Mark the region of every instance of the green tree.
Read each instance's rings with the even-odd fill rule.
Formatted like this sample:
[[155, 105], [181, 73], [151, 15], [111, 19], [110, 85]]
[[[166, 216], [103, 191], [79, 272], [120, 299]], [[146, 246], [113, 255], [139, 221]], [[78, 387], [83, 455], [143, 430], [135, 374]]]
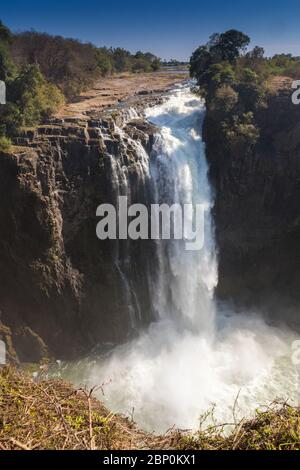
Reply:
[[0, 41], [2, 41], [8, 43], [11, 41], [12, 37], [12, 35], [9, 29], [5, 26], [1, 20], [0, 21]]
[[113, 57], [114, 69], [115, 71], [121, 73], [119, 72], [130, 71], [131, 69], [131, 56], [130, 52], [122, 48], [117, 48], [113, 50]]
[[0, 19], [0, 80], [6, 81], [13, 73], [14, 69], [13, 64], [9, 56], [8, 48], [11, 41], [12, 35], [9, 29], [3, 24]]
[[20, 111], [20, 124], [23, 126], [27, 126], [36, 125], [44, 119], [51, 116], [64, 102], [64, 98], [62, 94], [55, 85], [48, 83], [43, 76], [39, 69], [36, 65], [30, 65], [24, 67], [18, 77], [12, 84], [9, 90], [9, 99], [16, 104]]
[[234, 65], [236, 60], [245, 49], [251, 39], [243, 33], [236, 30], [230, 30], [221, 34], [216, 33], [211, 36], [209, 41], [204, 45], [199, 46], [192, 55], [190, 61], [190, 73], [192, 77], [196, 78], [199, 86], [203, 86], [205, 87], [210, 85], [210, 81], [214, 76], [212, 65], [224, 63], [226, 67]]
[[245, 111], [254, 111], [260, 103], [264, 95], [264, 89], [260, 82], [258, 74], [253, 70], [248, 68], [244, 68], [241, 73], [239, 82], [237, 86], [237, 90], [239, 94], [241, 106], [243, 107]]
[[232, 63], [240, 56], [241, 52], [245, 51], [250, 42], [250, 38], [243, 33], [234, 29], [232, 29], [220, 34], [214, 35], [210, 42], [210, 52], [213, 56], [215, 61], [228, 61]]
[[99, 48], [96, 53], [97, 63], [98, 66], [100, 70], [102, 76], [106, 76], [111, 74], [113, 69], [113, 65], [112, 61], [111, 56], [107, 48]]
[[213, 63], [213, 59], [211, 54], [209, 50], [209, 45], [202, 45], [197, 48], [193, 53], [190, 60], [190, 71], [191, 77], [196, 78], [200, 86], [206, 83], [206, 79], [203, 79], [203, 75], [206, 71]]

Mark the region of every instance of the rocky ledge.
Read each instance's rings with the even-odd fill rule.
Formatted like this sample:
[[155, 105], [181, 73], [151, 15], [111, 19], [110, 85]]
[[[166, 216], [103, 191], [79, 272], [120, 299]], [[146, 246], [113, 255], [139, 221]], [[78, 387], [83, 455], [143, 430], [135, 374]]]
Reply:
[[145, 161], [150, 153], [156, 128], [144, 119], [143, 108], [162, 102], [162, 94], [151, 93], [117, 109], [95, 112], [80, 119], [72, 117], [54, 119], [35, 129], [26, 129], [16, 140], [12, 152], [0, 155], [0, 338], [6, 342], [10, 361], [36, 362], [46, 357], [54, 357], [59, 359], [80, 357], [95, 347], [118, 343], [125, 340], [143, 325], [147, 325], [156, 314], [149, 310], [149, 272], [154, 270], [154, 258], [151, 245], [142, 247], [137, 243], [100, 242], [96, 236], [96, 210], [100, 203], [116, 203], [118, 195], [127, 195], [131, 202], [151, 203], [150, 179]]

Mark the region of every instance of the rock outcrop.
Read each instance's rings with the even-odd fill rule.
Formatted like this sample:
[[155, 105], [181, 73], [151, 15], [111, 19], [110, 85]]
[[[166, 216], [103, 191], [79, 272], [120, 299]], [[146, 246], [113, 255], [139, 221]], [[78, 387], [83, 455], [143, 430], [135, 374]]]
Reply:
[[300, 212], [299, 207], [300, 193], [300, 106], [293, 105], [291, 99], [292, 90], [280, 90], [269, 96], [267, 102], [256, 112], [255, 119], [261, 136], [256, 145], [228, 147], [217, 130], [209, 109], [207, 113], [204, 132], [210, 169], [210, 174], [215, 190], [215, 206], [214, 213], [217, 243], [219, 252], [219, 283], [217, 294], [220, 299], [233, 302], [238, 306], [258, 307], [266, 310], [272, 315], [280, 314], [299, 324], [299, 316], [295, 315], [300, 299], [299, 281], [300, 277]]
[[[126, 108], [91, 116], [82, 121], [76, 119], [54, 120], [36, 129], [24, 131], [16, 140], [16, 146], [10, 154], [0, 154], [0, 337], [7, 343], [9, 358], [32, 363], [48, 356], [61, 359], [78, 357], [98, 346], [126, 340], [138, 328], [149, 323], [156, 314], [149, 309], [149, 273], [155, 269], [155, 255], [152, 244], [143, 243], [143, 250], [138, 242], [99, 241], [96, 236], [96, 209], [102, 203], [116, 203], [118, 195], [127, 195], [131, 203], [138, 202], [147, 204], [151, 202], [150, 180], [147, 166], [148, 156], [156, 129], [144, 120], [142, 110], [145, 105], [140, 99], [135, 108]], [[154, 97], [155, 103], [162, 98]]]

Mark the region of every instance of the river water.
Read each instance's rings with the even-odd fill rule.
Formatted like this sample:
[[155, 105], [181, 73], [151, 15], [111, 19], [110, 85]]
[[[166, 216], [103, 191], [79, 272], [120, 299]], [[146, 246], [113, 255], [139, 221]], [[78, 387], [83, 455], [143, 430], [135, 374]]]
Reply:
[[208, 180], [205, 150], [201, 135], [202, 122], [205, 115], [205, 104], [191, 92], [188, 85], [182, 85], [171, 92], [164, 103], [146, 111], [148, 119], [161, 129], [155, 140], [153, 155], [148, 162], [156, 202], [204, 204], [205, 210], [205, 240], [203, 249], [199, 251], [186, 251], [182, 240], [157, 241], [157, 248], [159, 268], [156, 279], [152, 280], [153, 290], [153, 308], [157, 313], [158, 320], [131, 342], [116, 348], [105, 356], [89, 358], [73, 364], [62, 364], [58, 373], [79, 385], [93, 386], [103, 384], [104, 396], [99, 391], [99, 396], [111, 410], [132, 416], [138, 425], [150, 431], [163, 432], [174, 425], [186, 429], [198, 429], [201, 414], [213, 409], [215, 422], [230, 423], [238, 418], [252, 415], [257, 407], [261, 407], [276, 399], [289, 399], [291, 403], [297, 403], [298, 393], [298, 380], [296, 370], [291, 361], [293, 333], [283, 326], [279, 328], [266, 323], [257, 312], [246, 312], [237, 314], [228, 308], [217, 306], [214, 297], [214, 290], [217, 284], [217, 259], [211, 210], [213, 203], [213, 194]]

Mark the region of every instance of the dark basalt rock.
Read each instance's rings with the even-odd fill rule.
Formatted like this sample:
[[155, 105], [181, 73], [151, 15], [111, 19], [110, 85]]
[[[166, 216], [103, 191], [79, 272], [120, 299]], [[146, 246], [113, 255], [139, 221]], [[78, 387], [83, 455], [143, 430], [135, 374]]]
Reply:
[[297, 312], [300, 302], [300, 108], [291, 103], [291, 93], [280, 93], [270, 96], [266, 105], [257, 111], [255, 118], [260, 131], [260, 138], [256, 145], [237, 152], [229, 148], [218, 133], [210, 111], [208, 110], [204, 126], [204, 135], [210, 167], [210, 177], [215, 189], [215, 199], [214, 216], [219, 258], [219, 282], [217, 293], [219, 299], [233, 302], [242, 309], [246, 306], [266, 310], [272, 316], [288, 317], [295, 324], [300, 325], [300, 318]]
[[[155, 313], [150, 308], [148, 280], [155, 270], [155, 255], [152, 242], [147, 243], [110, 241], [100, 242], [96, 236], [96, 209], [102, 203], [115, 203], [118, 195], [126, 195], [124, 176], [128, 179], [130, 201], [151, 204], [151, 193], [150, 182], [142, 173], [138, 148], [131, 144], [131, 137], [139, 140], [147, 151], [151, 150], [152, 136], [157, 130], [143, 119], [141, 105], [138, 111], [139, 119], [135, 122], [130, 122], [128, 110], [121, 110], [91, 119], [87, 122], [50, 122], [34, 131], [22, 136], [24, 146], [16, 148], [11, 154], [0, 154], [0, 311], [0, 338], [9, 343], [9, 356], [10, 360], [38, 361], [47, 356], [62, 359], [80, 357], [96, 346], [124, 341], [139, 329], [153, 320]], [[123, 127], [123, 136], [118, 131], [115, 126]]]

